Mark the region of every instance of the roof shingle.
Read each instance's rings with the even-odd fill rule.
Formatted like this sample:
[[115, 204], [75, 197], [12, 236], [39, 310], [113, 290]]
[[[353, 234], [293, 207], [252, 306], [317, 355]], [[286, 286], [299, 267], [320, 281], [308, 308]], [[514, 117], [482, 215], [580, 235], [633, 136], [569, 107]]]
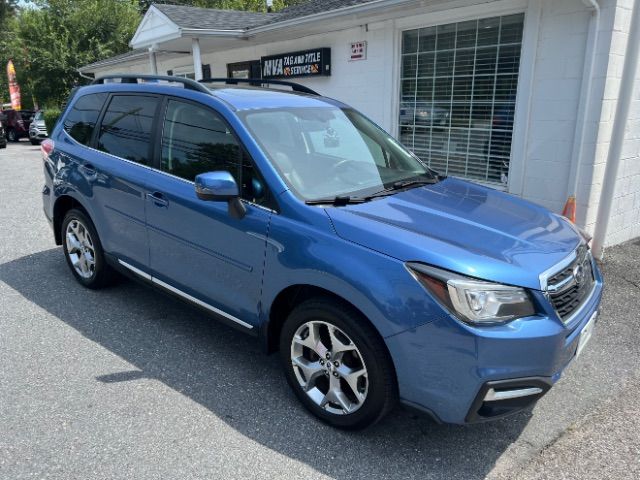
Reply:
[[204, 29], [235, 30], [243, 30], [260, 25], [265, 24], [276, 19], [277, 13], [265, 13], [231, 10], [225, 10], [195, 7], [165, 4], [154, 4], [155, 7], [181, 28]]
[[278, 12], [278, 19], [270, 19], [270, 23], [302, 17], [338, 9], [372, 2], [373, 0], [312, 0], [286, 8]]
[[154, 4], [154, 6], [181, 28], [232, 30], [244, 30], [263, 25], [276, 23], [283, 21], [352, 6], [369, 3], [375, 0], [312, 0], [286, 8], [276, 13], [266, 13], [231, 10], [225, 10], [166, 4]]

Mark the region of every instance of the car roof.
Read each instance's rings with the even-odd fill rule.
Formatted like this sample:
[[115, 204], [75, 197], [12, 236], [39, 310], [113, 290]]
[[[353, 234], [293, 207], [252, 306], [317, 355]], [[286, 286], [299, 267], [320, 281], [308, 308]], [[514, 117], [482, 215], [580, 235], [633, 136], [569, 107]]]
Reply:
[[325, 97], [293, 92], [272, 88], [226, 86], [214, 87], [210, 89], [213, 96], [222, 100], [231, 105], [237, 110], [243, 110], [261, 108], [280, 108], [303, 107], [326, 107], [330, 106], [345, 107], [341, 102]]
[[[221, 84], [217, 85], [204, 85], [212, 97], [218, 99], [236, 111], [253, 109], [272, 108], [317, 107], [332, 107], [345, 108], [346, 105], [336, 100], [326, 97], [290, 91], [278, 88], [270, 88]], [[195, 100], [194, 96], [206, 95], [206, 93], [166, 83], [147, 82], [143, 83], [126, 83], [114, 82], [109, 83], [89, 85], [81, 88], [82, 93], [94, 92], [153, 93], [169, 95], [174, 94], [178, 91], [183, 93]]]

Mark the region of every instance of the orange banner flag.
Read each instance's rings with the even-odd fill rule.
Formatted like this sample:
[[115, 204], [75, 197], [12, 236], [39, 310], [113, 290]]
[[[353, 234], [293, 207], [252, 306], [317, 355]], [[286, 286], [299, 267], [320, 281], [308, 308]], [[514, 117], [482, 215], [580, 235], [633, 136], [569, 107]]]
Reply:
[[12, 60], [9, 60], [7, 67], [7, 72], [9, 84], [9, 90], [12, 108], [16, 110], [21, 110], [21, 97], [19, 85], [18, 86], [16, 75], [16, 71]]

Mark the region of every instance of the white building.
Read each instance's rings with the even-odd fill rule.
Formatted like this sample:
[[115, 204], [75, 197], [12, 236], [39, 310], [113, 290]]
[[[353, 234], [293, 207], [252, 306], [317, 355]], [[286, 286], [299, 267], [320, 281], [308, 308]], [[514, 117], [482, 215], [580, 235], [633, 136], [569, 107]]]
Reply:
[[216, 10], [166, 5], [151, 6], [131, 42], [132, 52], [80, 68], [82, 74], [141, 73], [173, 74], [195, 78], [236, 76], [293, 79], [327, 96], [337, 98], [364, 112], [440, 172], [488, 184], [561, 212], [569, 195], [577, 198], [577, 223], [594, 235], [594, 250], [600, 255], [604, 247], [640, 236], [640, 72], [636, 55], [640, 38], [640, 5], [633, 13], [634, 0], [315, 0], [271, 14]]

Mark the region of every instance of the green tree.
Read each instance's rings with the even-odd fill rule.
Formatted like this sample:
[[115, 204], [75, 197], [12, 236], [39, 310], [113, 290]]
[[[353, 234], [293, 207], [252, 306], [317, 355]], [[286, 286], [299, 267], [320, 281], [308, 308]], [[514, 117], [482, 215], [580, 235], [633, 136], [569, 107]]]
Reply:
[[14, 14], [16, 10], [18, 5], [17, 0], [0, 0], [0, 26], [2, 26], [5, 20]]
[[[34, 5], [21, 8], [12, 23], [13, 37], [9, 41], [3, 56], [13, 58], [23, 94], [23, 102], [27, 105], [32, 95], [39, 104], [58, 104], [65, 100], [70, 90], [79, 80], [78, 67], [128, 50], [128, 43], [136, 29], [140, 19], [136, 0], [35, 0]], [[0, 58], [5, 63], [8, 58]]]

